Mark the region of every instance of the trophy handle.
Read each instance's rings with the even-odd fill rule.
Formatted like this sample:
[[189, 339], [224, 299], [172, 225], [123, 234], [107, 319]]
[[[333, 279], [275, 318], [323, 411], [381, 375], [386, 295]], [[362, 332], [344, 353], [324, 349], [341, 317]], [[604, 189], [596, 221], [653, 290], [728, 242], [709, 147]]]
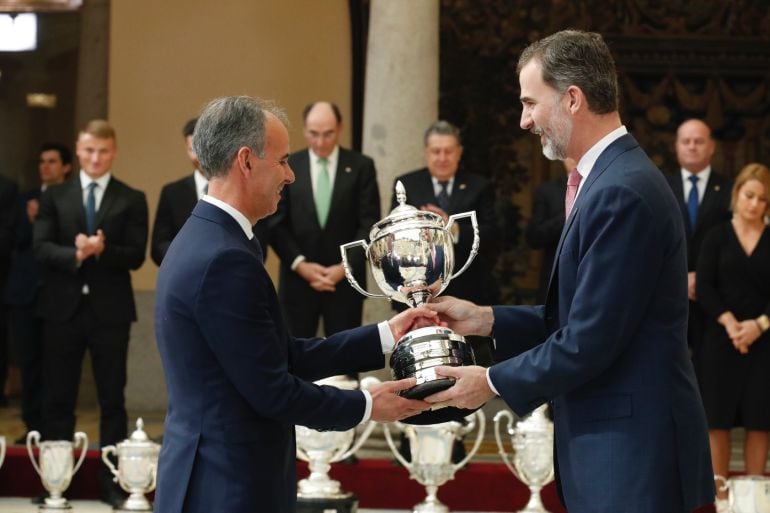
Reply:
[[32, 445], [36, 446], [39, 450], [39, 445], [41, 434], [37, 431], [30, 431], [27, 436], [26, 446], [33, 466], [38, 475], [42, 478], [41, 470], [34, 456], [32, 449]]
[[76, 432], [74, 435], [75, 444], [73, 445], [76, 447], [79, 441], [82, 447], [80, 456], [72, 472], [73, 476], [78, 470], [84, 461], [87, 451], [88, 445], [88, 438], [85, 432]]
[[353, 274], [347, 258], [347, 249], [359, 246], [363, 247], [366, 252], [368, 252], [368, 246], [364, 240], [359, 240], [353, 242], [347, 243], [340, 246], [342, 261], [346, 276], [347, 279], [351, 286], [361, 294], [367, 297], [376, 298], [387, 298], [389, 297], [383, 294], [373, 294], [363, 289], [358, 283]]
[[478, 417], [478, 426], [477, 435], [474, 444], [463, 460], [453, 465], [455, 471], [456, 471], [465, 466], [470, 459], [476, 454], [482, 442], [485, 431], [486, 418], [484, 413], [482, 410], [478, 410], [464, 418], [468, 421], [468, 425], [463, 428], [462, 434], [466, 434], [472, 431], [475, 427], [476, 423], [474, 419]]
[[509, 460], [509, 456], [505, 449], [505, 446], [501, 439], [499, 427], [500, 427], [500, 422], [503, 418], [507, 418], [507, 431], [510, 436], [513, 436], [514, 432], [513, 425], [513, 417], [510, 411], [506, 410], [502, 410], [497, 413], [493, 419], [495, 427], [494, 432], [496, 441], [498, 448], [498, 452], [507, 468], [512, 472], [517, 479], [521, 480], [515, 468]]
[[115, 445], [110, 445], [102, 447], [101, 452], [101, 458], [110, 471], [115, 477], [114, 482], [115, 480], [117, 483], [118, 471], [108, 457], [111, 454], [117, 457], [117, 453]]
[[4, 436], [0, 436], [0, 467], [2, 467], [5, 458], [6, 448], [6, 440]]
[[[402, 465], [411, 472], [412, 466], [410, 463], [405, 460], [396, 447], [392, 439], [389, 427], [389, 423], [382, 423], [384, 436], [388, 445], [396, 459]], [[393, 422], [397, 427], [402, 430], [404, 425], [399, 422]]]
[[448, 286], [451, 280], [463, 274], [474, 260], [478, 253], [480, 241], [480, 236], [478, 224], [475, 211], [470, 211], [449, 216], [445, 229], [449, 231], [451, 227], [457, 220], [468, 217], [471, 222], [474, 234], [474, 239], [471, 250], [465, 263], [460, 270], [452, 274], [451, 278], [445, 281], [439, 294]]
[[[370, 419], [367, 423], [366, 427], [351, 447], [337, 458], [331, 461], [334, 462], [344, 459], [355, 453], [369, 437], [376, 426], [377, 422]], [[379, 379], [373, 376], [366, 376], [360, 381], [360, 390], [366, 390], [372, 386], [382, 383]]]

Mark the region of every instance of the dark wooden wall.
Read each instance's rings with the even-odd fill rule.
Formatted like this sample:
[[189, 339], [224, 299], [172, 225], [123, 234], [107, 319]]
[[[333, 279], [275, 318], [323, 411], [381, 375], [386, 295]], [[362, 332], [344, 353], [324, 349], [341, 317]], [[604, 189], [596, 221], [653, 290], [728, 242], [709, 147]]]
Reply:
[[615, 56], [622, 92], [621, 119], [663, 171], [677, 168], [673, 146], [676, 128], [680, 122], [691, 117], [703, 118], [712, 128], [718, 143], [713, 165], [718, 170], [732, 176], [745, 164], [756, 160], [770, 165], [770, 4], [765, 0], [670, 0], [666, 2], [646, 0], [441, 0], [440, 115], [463, 128], [465, 148], [463, 166], [494, 179], [498, 186], [502, 236], [507, 246], [497, 266], [506, 301], [530, 301], [539, 269], [539, 254], [530, 252], [520, 236], [530, 212], [532, 193], [537, 185], [563, 171], [560, 164], [547, 161], [541, 154], [539, 140], [519, 128], [520, 107], [516, 63], [521, 50], [530, 42], [567, 27], [595, 31], [603, 34]]

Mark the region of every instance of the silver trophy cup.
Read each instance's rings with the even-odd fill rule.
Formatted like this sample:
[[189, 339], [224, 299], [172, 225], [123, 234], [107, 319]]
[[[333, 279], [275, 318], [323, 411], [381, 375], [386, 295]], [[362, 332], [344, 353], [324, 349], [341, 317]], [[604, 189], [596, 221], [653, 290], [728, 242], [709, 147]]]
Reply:
[[729, 503], [732, 513], [770, 513], [770, 477], [755, 475], [748, 475], [744, 476], [737, 476], [726, 480], [720, 477], [722, 483], [720, 486], [721, 491], [728, 491], [729, 497]]
[[[303, 426], [296, 426], [297, 458], [309, 463], [310, 476], [298, 482], [298, 505], [307, 509], [313, 508], [320, 511], [333, 511], [351, 509], [355, 500], [352, 493], [343, 490], [339, 482], [330, 478], [328, 474], [332, 463], [345, 459], [356, 452], [368, 438], [377, 423], [370, 420], [357, 438], [355, 428], [344, 431], [319, 431]], [[343, 376], [337, 376], [315, 382], [316, 384], [334, 386], [342, 389], [353, 390], [359, 388], [358, 382]], [[361, 382], [361, 389], [367, 389], [380, 381], [373, 377], [365, 377]]]
[[[414, 308], [426, 303], [443, 292], [453, 278], [461, 275], [471, 264], [478, 252], [479, 244], [479, 232], [475, 211], [451, 215], [445, 225], [441, 216], [406, 205], [405, 187], [398, 181], [396, 188], [398, 206], [385, 218], [374, 225], [370, 232], [370, 243], [360, 240], [340, 246], [346, 277], [354, 289], [367, 297], [392, 299]], [[437, 378], [434, 367], [441, 365], [458, 366], [475, 364], [474, 353], [463, 337], [444, 327], [432, 326], [411, 331], [400, 340], [391, 356], [390, 363], [394, 378], [416, 377], [417, 385], [401, 394], [406, 397], [419, 399], [450, 387], [454, 383], [450, 378]], [[469, 257], [459, 271], [454, 272], [454, 245], [451, 230], [456, 221], [463, 218], [469, 218], [474, 232], [474, 239]], [[364, 248], [375, 282], [383, 294], [373, 294], [363, 289], [355, 279], [348, 260], [348, 250], [357, 247]]]
[[[143, 418], [137, 418], [136, 429], [129, 438], [115, 445], [102, 446], [102, 460], [113, 475], [115, 480], [129, 495], [120, 507], [118, 511], [152, 511], [152, 505], [145, 495], [155, 489], [160, 445], [151, 441], [143, 429]], [[110, 455], [117, 457], [118, 467], [115, 467], [109, 457]]]
[[[530, 497], [528, 503], [519, 513], [542, 513], [547, 512], [542, 502], [540, 492], [543, 487], [552, 481], [554, 477], [553, 456], [553, 424], [545, 415], [547, 405], [542, 405], [536, 409], [513, 427], [513, 415], [507, 410], [500, 411], [494, 416], [495, 436], [499, 452], [505, 464], [516, 477], [530, 489]], [[513, 455], [509, 456], [501, 439], [499, 426], [503, 418], [507, 418], [507, 432], [511, 439], [511, 444], [513, 448]]]
[[[75, 432], [73, 442], [62, 440], [40, 442], [41, 434], [36, 431], [30, 431], [27, 436], [27, 448], [33, 466], [40, 477], [44, 487], [49, 493], [49, 497], [45, 498], [44, 502], [40, 507], [41, 511], [72, 509], [67, 500], [62, 494], [68, 487], [73, 476], [81, 466], [86, 455], [88, 444], [88, 436], [83, 432]], [[73, 465], [73, 447], [81, 446], [81, 452], [76, 464]], [[34, 456], [33, 447], [39, 447], [39, 465]]]
[[6, 440], [4, 436], [0, 436], [0, 469], [2, 466], [4, 461], [6, 450]]
[[[382, 424], [387, 443], [398, 461], [409, 470], [410, 476], [426, 487], [426, 498], [413, 508], [413, 513], [446, 513], [450, 510], [437, 497], [438, 488], [454, 477], [456, 471], [464, 466], [477, 452], [483, 439], [485, 428], [485, 416], [482, 410], [478, 410], [465, 418], [466, 423], [453, 421], [430, 425], [405, 425], [398, 422], [392, 423], [410, 440], [411, 462], [405, 460], [394, 443], [388, 424]], [[477, 427], [477, 436], [471, 449], [463, 460], [456, 464], [451, 463], [452, 450], [455, 440], [472, 431]]]

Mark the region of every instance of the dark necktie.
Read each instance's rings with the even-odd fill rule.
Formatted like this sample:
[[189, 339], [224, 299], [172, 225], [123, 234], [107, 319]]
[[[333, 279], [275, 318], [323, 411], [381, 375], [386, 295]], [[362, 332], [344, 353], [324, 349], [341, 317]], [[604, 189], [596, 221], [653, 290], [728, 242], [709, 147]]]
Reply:
[[264, 262], [261, 246], [257, 237], [253, 236], [250, 242], [253, 246], [255, 249], [260, 262]]
[[583, 176], [578, 172], [577, 167], [570, 172], [568, 176], [565, 200], [565, 219], [568, 218], [574, 204], [579, 186]]
[[692, 184], [688, 197], [687, 206], [690, 231], [693, 232], [696, 224], [699, 202], [699, 198], [697, 184], [699, 180], [698, 175], [692, 174], [687, 178]]
[[448, 189], [449, 181], [438, 181], [441, 188], [436, 198], [438, 203], [439, 208], [440, 208], [446, 212], [448, 212], [450, 200]]
[[88, 235], [93, 235], [95, 232], [95, 227], [96, 207], [95, 190], [97, 186], [97, 182], [91, 182], [88, 186], [88, 192], [85, 206], [86, 220], [86, 226]]

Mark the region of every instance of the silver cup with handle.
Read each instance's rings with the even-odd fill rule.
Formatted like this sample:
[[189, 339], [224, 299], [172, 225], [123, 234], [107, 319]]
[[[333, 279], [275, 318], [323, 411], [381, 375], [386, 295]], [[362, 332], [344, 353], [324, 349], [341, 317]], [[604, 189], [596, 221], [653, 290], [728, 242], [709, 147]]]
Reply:
[[[477, 452], [484, 437], [486, 418], [481, 409], [465, 417], [465, 423], [452, 421], [430, 425], [406, 425], [399, 422], [391, 423], [405, 434], [410, 443], [411, 462], [406, 461], [395, 445], [390, 430], [389, 424], [382, 424], [387, 443], [396, 458], [410, 472], [410, 478], [414, 479], [426, 487], [426, 498], [413, 508], [413, 513], [447, 513], [450, 509], [437, 498], [438, 488], [453, 478], [457, 470], [463, 467]], [[472, 447], [463, 460], [453, 465], [451, 460], [454, 441], [473, 431], [477, 428], [477, 435]]]
[[[332, 511], [340, 513], [356, 512], [357, 498], [350, 492], [343, 490], [339, 482], [330, 478], [328, 474], [332, 463], [343, 460], [356, 452], [370, 436], [376, 425], [375, 421], [370, 420], [356, 438], [356, 428], [343, 431], [320, 431], [299, 425], [295, 426], [296, 440], [296, 453], [298, 459], [308, 462], [310, 473], [309, 477], [299, 481], [297, 495], [297, 511]], [[359, 388], [359, 382], [341, 375], [316, 381], [316, 384], [334, 386], [341, 389], [354, 390]], [[376, 377], [368, 376], [361, 379], [360, 388], [364, 390], [380, 382]]]
[[[418, 209], [406, 203], [406, 191], [400, 180], [396, 186], [398, 206], [386, 217], [373, 226], [369, 235], [370, 243], [360, 240], [341, 245], [341, 255], [347, 278], [353, 288], [366, 297], [385, 298], [400, 302], [412, 307], [423, 305], [443, 292], [452, 280], [466, 271], [478, 253], [479, 245], [479, 230], [475, 211], [450, 215], [446, 225], [440, 215]], [[408, 398], [419, 399], [453, 386], [453, 379], [437, 377], [435, 367], [441, 365], [455, 366], [472, 365], [476, 362], [472, 349], [462, 336], [445, 327], [431, 326], [416, 329], [402, 337], [391, 356], [390, 364], [394, 379], [415, 377], [418, 384], [400, 394]], [[454, 246], [452, 229], [456, 222], [464, 218], [470, 219], [474, 235], [471, 251], [466, 261], [458, 271], [454, 271]], [[376, 284], [383, 293], [379, 294], [367, 292], [358, 283], [349, 265], [348, 250], [363, 247]]]
[[[114, 477], [114, 481], [118, 483], [129, 495], [121, 505], [119, 511], [152, 511], [152, 505], [145, 495], [155, 489], [160, 445], [151, 441], [143, 429], [143, 420], [140, 416], [136, 423], [136, 429], [129, 438], [115, 445], [109, 445], [101, 448], [101, 458]], [[117, 469], [110, 459], [110, 455], [117, 457], [118, 464]]]
[[[553, 424], [545, 415], [547, 405], [542, 405], [520, 421], [513, 428], [513, 416], [509, 410], [500, 410], [494, 417], [495, 435], [499, 453], [508, 469], [523, 483], [530, 489], [530, 497], [528, 503], [519, 513], [545, 513], [549, 511], [544, 507], [540, 494], [541, 489], [554, 479], [553, 452]], [[512, 457], [507, 453], [500, 435], [500, 424], [503, 419], [507, 419], [507, 430], [513, 450]]]
[[729, 503], [732, 513], [770, 513], [770, 477], [759, 475], [747, 475], [743, 476], [735, 476], [726, 480], [721, 477], [719, 478], [720, 484], [718, 485], [721, 491], [728, 491]]
[[[72, 478], [84, 461], [88, 446], [88, 436], [83, 432], [75, 432], [74, 437], [74, 443], [66, 440], [40, 441], [41, 436], [38, 431], [30, 431], [27, 436], [26, 444], [31, 461], [34, 468], [40, 477], [44, 488], [48, 491], [49, 495], [40, 506], [40, 511], [72, 509], [63, 493], [69, 486]], [[73, 448], [81, 446], [81, 452], [77, 462], [73, 464]], [[34, 456], [33, 445], [39, 449], [39, 465]]]

